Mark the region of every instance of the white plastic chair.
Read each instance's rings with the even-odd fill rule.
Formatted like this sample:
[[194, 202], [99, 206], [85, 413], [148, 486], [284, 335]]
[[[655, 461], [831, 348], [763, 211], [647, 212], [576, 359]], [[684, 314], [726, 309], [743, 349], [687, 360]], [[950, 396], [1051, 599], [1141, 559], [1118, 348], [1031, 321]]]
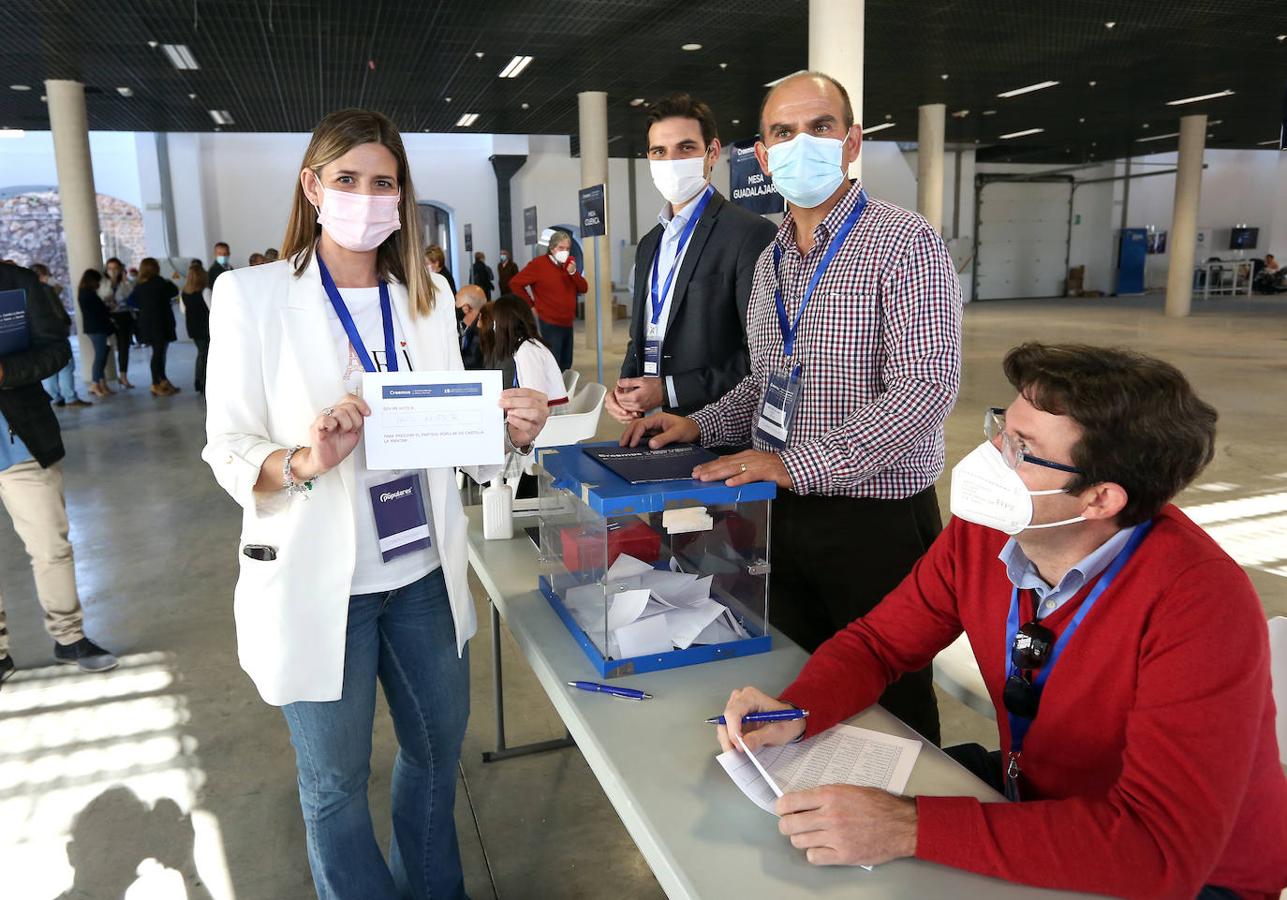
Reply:
[[569, 369], [562, 372], [563, 381], [566, 392], [569, 398], [573, 397], [576, 391], [580, 378], [580, 372], [574, 369]]
[[1281, 764], [1287, 766], [1287, 617], [1280, 617], [1269, 619], [1268, 624], [1271, 665], [1272, 695], [1276, 708], [1276, 732]]
[[[536, 448], [565, 446], [593, 439], [597, 432], [607, 390], [602, 384], [590, 383], [575, 395], [563, 409], [562, 414], [550, 416], [535, 443]], [[536, 508], [536, 499], [515, 500], [514, 511], [527, 511]], [[523, 472], [530, 475], [534, 470], [535, 458], [534, 454], [524, 462]], [[521, 475], [505, 479], [516, 493]]]
[[971, 644], [963, 632], [952, 644], [940, 651], [934, 660], [934, 682], [944, 691], [982, 715], [995, 720], [995, 710], [980, 671]]

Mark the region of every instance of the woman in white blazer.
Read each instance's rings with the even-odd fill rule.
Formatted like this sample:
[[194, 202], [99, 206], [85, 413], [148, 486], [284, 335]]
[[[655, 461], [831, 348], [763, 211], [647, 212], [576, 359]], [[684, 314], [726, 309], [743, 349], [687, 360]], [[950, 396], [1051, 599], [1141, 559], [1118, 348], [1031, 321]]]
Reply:
[[[347, 109], [321, 120], [305, 154], [280, 262], [226, 272], [214, 290], [207, 386], [207, 444], [202, 456], [244, 512], [234, 603], [240, 661], [267, 703], [282, 706], [295, 748], [310, 863], [320, 899], [455, 897], [465, 895], [453, 815], [457, 765], [468, 712], [468, 642], [477, 622], [467, 584], [465, 523], [452, 469], [396, 473], [367, 471], [360, 435], [368, 406], [357, 396], [363, 371], [462, 369], [452, 299], [444, 280], [424, 269], [417, 209], [405, 152], [397, 130], [384, 115]], [[367, 789], [377, 679], [386, 695], [400, 747], [393, 773], [393, 839], [387, 864], [374, 838]], [[515, 388], [501, 395], [511, 450], [530, 446], [548, 416], [544, 394]], [[376, 498], [408, 497], [420, 527], [392, 524]], [[485, 482], [494, 470], [470, 473]]]

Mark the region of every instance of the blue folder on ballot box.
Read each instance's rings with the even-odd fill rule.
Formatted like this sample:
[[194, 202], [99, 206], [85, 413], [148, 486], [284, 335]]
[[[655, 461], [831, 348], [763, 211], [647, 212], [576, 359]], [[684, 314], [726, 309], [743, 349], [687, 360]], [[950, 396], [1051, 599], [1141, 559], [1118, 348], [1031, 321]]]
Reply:
[[703, 483], [688, 477], [662, 479], [665, 473], [691, 473], [694, 464], [714, 457], [702, 448], [674, 449], [669, 452], [628, 451], [613, 444], [546, 448], [538, 451], [540, 589], [599, 675], [610, 678], [708, 662], [769, 651], [768, 610], [770, 508], [776, 485], [762, 481], [731, 488], [720, 482]]
[[21, 289], [0, 290], [0, 358], [25, 351], [29, 348], [29, 333], [27, 321], [27, 299], [25, 290]]

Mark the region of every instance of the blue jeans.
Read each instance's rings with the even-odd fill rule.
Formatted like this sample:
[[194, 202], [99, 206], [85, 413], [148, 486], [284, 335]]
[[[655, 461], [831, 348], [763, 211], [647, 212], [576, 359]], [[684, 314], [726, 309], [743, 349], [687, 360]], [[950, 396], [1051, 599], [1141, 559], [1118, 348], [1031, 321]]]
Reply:
[[[460, 898], [466, 896], [454, 819], [455, 791], [461, 747], [469, 712], [469, 655], [457, 656], [454, 622], [441, 569], [416, 582], [395, 591], [350, 597], [342, 696], [334, 702], [297, 702], [282, 707], [295, 749], [311, 870], [319, 900], [383, 900], [387, 898]], [[393, 837], [387, 865], [375, 840], [367, 796], [377, 677], [386, 695], [399, 745], [392, 778]]]
[[91, 342], [94, 350], [94, 356], [92, 364], [92, 379], [94, 383], [104, 381], [105, 371], [109, 350], [108, 345], [109, 335], [105, 333], [92, 333], [87, 335]]
[[572, 368], [573, 358], [573, 327], [554, 325], [539, 319], [538, 324], [541, 337], [550, 350], [561, 370], [567, 370]]
[[73, 357], [65, 367], [43, 381], [44, 388], [53, 401], [59, 401], [72, 402], [78, 399], [75, 386], [76, 362]]

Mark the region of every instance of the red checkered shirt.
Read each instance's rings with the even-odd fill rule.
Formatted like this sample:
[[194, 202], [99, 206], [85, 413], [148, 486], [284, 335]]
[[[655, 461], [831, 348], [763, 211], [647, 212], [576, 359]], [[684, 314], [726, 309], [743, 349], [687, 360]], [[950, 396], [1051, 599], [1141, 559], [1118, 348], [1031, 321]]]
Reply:
[[[934, 484], [944, 468], [944, 422], [955, 403], [959, 386], [962, 297], [956, 272], [943, 241], [922, 217], [871, 197], [868, 204], [818, 284], [798, 328], [792, 362], [802, 365], [801, 397], [788, 444], [780, 454], [797, 493], [893, 499], [911, 496]], [[747, 315], [751, 371], [730, 393], [694, 414], [704, 446], [751, 446], [762, 451], [774, 449], [753, 434], [770, 373], [787, 369], [775, 306], [773, 244], [758, 259]], [[794, 321], [807, 285], [827, 247], [828, 241], [857, 203], [861, 186], [857, 181], [815, 229], [813, 248], [802, 257], [796, 244], [794, 217], [788, 212], [774, 241], [782, 250], [780, 271], [783, 299], [789, 320]]]

